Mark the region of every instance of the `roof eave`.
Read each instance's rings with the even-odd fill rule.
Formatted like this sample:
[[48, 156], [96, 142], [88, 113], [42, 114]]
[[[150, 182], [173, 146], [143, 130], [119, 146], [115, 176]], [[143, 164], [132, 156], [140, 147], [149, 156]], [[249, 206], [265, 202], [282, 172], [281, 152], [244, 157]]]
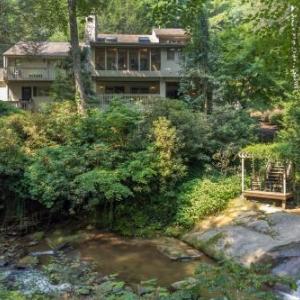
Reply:
[[114, 43], [96, 42], [90, 42], [91, 46], [98, 46], [107, 47], [111, 46], [126, 47], [137, 47], [141, 48], [145, 47], [160, 48], [173, 48], [175, 47], [182, 48], [186, 46], [186, 44], [181, 44], [173, 43], [175, 44], [167, 43], [149, 43], [145, 44], [137, 43]]

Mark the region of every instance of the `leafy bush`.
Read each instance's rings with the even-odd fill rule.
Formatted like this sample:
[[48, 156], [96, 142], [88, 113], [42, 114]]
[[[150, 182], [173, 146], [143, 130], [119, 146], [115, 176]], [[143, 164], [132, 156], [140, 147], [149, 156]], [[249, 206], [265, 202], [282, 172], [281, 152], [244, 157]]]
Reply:
[[182, 226], [187, 228], [195, 224], [200, 219], [206, 216], [217, 213], [226, 208], [228, 202], [240, 193], [240, 179], [236, 176], [231, 176], [227, 177], [221, 176], [216, 177], [194, 179], [185, 183], [179, 188], [179, 193], [177, 199], [177, 209], [174, 221], [174, 225]]
[[[139, 110], [134, 106], [115, 101], [104, 111], [93, 109], [89, 110], [83, 115], [78, 114], [73, 102], [54, 103], [39, 113], [12, 114], [1, 118], [0, 137], [0, 177], [5, 193], [4, 197], [8, 199], [8, 190], [13, 198], [35, 201], [54, 214], [71, 214], [80, 216], [82, 211], [99, 216], [103, 211], [102, 220], [109, 216], [110, 222], [114, 219], [119, 230], [124, 225], [124, 231], [132, 232], [132, 228], [142, 231], [160, 230], [172, 222], [192, 225], [197, 218], [221, 210], [234, 193], [226, 194], [230, 179], [226, 179], [222, 185], [222, 179], [200, 179], [182, 186], [177, 187], [191, 171], [191, 166], [202, 171], [211, 159], [222, 171], [227, 170], [233, 165], [234, 159], [241, 146], [252, 140], [255, 125], [246, 112], [233, 110], [226, 106], [224, 110], [219, 108], [209, 117], [190, 109], [183, 102], [166, 100], [154, 104], [146, 110]], [[201, 191], [207, 194], [209, 201], [205, 202], [203, 196], [196, 200]], [[176, 194], [179, 190], [180, 196], [176, 201]], [[216, 194], [211, 194], [210, 189]], [[220, 190], [223, 186], [225, 191]]]
[[225, 261], [217, 265], [209, 265], [204, 263], [200, 264], [196, 272], [196, 280], [192, 287], [188, 287], [182, 291], [182, 294], [189, 295], [191, 299], [198, 299], [199, 296], [205, 296], [205, 299], [221, 299], [244, 300], [260, 300], [271, 300], [280, 299], [282, 298], [269, 288], [272, 287], [277, 283], [283, 284], [295, 288], [295, 283], [291, 280], [287, 278], [283, 278], [270, 275], [270, 272], [266, 266], [253, 266], [249, 269], [230, 261]]
[[10, 104], [6, 103], [5, 101], [1, 101], [1, 98], [0, 101], [0, 117], [11, 115], [17, 113], [22, 113], [22, 110], [19, 109], [14, 107]]
[[195, 162], [202, 164], [209, 161], [210, 140], [212, 137], [212, 131], [206, 115], [201, 112], [191, 110], [187, 104], [182, 101], [174, 100], [157, 100], [153, 106], [149, 110], [145, 112], [146, 117], [144, 121], [146, 124], [142, 127], [147, 128], [151, 127], [154, 121], [161, 117], [164, 117], [170, 121], [172, 126], [176, 127], [177, 134], [182, 144], [181, 154], [184, 160], [195, 164]]
[[286, 105], [284, 118], [283, 121], [283, 128], [279, 135], [280, 137], [280, 141], [282, 141], [288, 145], [288, 154], [290, 159], [296, 163], [296, 165], [300, 165], [300, 156], [299, 152], [300, 144], [300, 109], [299, 105], [300, 93], [295, 93], [290, 100]]
[[284, 112], [281, 110], [274, 110], [274, 111], [270, 113], [269, 120], [272, 125], [276, 125], [280, 127], [281, 127], [283, 122]]
[[258, 126], [257, 120], [251, 118], [249, 113], [242, 109], [237, 109], [230, 105], [227, 105], [215, 108], [209, 118], [209, 121], [212, 127], [213, 136], [210, 143], [211, 151], [215, 166], [223, 172], [227, 170], [238, 161], [238, 153], [241, 148], [257, 140]]

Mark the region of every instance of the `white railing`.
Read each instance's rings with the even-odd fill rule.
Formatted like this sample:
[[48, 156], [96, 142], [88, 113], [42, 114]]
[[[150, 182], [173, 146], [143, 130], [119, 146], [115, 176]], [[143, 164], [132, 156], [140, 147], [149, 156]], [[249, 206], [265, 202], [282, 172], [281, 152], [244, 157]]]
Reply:
[[7, 80], [28, 80], [41, 81], [45, 80], [47, 81], [51, 81], [55, 79], [55, 69], [51, 68], [25, 68], [9, 67], [6, 72], [5, 76]]
[[145, 78], [152, 77], [156, 78], [165, 77], [171, 77], [171, 78], [180, 76], [180, 70], [179, 68], [177, 69], [168, 69], [157, 71], [146, 71], [120, 70], [95, 70], [94, 76], [101, 77], [130, 77], [128, 78], [134, 77]]
[[102, 95], [98, 95], [97, 98], [97, 104], [100, 104], [100, 107], [104, 107], [108, 106], [113, 100], [121, 99], [119, 100], [126, 103], [139, 104], [145, 106], [151, 105], [163, 98], [158, 94], [104, 94]]

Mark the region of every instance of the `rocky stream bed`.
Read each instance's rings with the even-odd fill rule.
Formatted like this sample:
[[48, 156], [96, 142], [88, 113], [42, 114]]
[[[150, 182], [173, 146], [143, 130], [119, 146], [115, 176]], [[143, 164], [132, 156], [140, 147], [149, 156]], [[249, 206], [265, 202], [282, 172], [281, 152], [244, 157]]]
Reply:
[[91, 228], [71, 232], [59, 229], [50, 233], [38, 232], [20, 237], [13, 234], [1, 235], [0, 266], [0, 283], [10, 290], [17, 290], [28, 296], [35, 294], [50, 295], [61, 295], [61, 298], [76, 295], [84, 298], [89, 296], [91, 292], [102, 296], [113, 294], [130, 295], [131, 299], [153, 293], [163, 294], [169, 290], [177, 290], [184, 283], [184, 279], [193, 275], [199, 260], [208, 261], [205, 255], [185, 243], [172, 238], [146, 239], [126, 239], [111, 233], [98, 231]]
[[183, 241], [172, 238], [163, 237], [156, 239], [127, 239], [108, 232], [101, 232], [90, 226], [83, 229], [72, 229], [60, 228], [51, 232], [38, 232], [20, 237], [13, 233], [0, 236], [0, 283], [9, 289], [18, 290], [25, 294], [62, 295], [63, 299], [69, 299], [68, 295], [79, 295], [81, 300], [93, 293], [97, 299], [104, 299], [112, 294], [125, 295], [132, 299], [141, 299], [148, 294], [163, 295], [170, 290], [180, 290], [182, 286], [193, 285], [193, 275], [200, 261], [213, 264], [215, 260], [229, 259], [248, 267], [252, 264], [271, 265], [271, 273], [280, 276], [289, 276], [298, 281], [299, 290], [291, 291], [283, 286], [276, 287], [278, 295], [287, 300], [300, 300], [300, 215], [294, 212], [286, 211], [263, 205], [258, 206], [252, 203], [236, 200], [224, 213], [203, 220], [190, 232], [181, 237]]

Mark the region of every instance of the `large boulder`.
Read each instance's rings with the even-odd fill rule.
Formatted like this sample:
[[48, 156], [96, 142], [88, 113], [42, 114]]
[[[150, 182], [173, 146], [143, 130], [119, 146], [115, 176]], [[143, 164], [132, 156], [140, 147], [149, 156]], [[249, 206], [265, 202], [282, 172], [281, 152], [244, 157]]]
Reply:
[[[269, 212], [265, 212], [260, 210], [242, 210], [237, 214], [228, 222], [219, 226], [206, 226], [202, 229], [199, 225], [197, 229], [183, 236], [183, 240], [191, 245], [204, 252], [208, 255], [216, 259], [232, 259], [246, 266], [250, 266], [253, 263], [268, 262], [274, 266], [274, 273], [280, 275], [291, 275], [300, 279], [300, 216], [288, 212], [277, 210]], [[212, 219], [210, 224], [214, 224]]]
[[169, 259], [174, 260], [185, 260], [198, 259], [204, 255], [201, 252], [196, 249], [177, 239], [171, 238], [161, 238], [153, 242], [157, 245], [157, 248], [161, 253], [169, 258]]

